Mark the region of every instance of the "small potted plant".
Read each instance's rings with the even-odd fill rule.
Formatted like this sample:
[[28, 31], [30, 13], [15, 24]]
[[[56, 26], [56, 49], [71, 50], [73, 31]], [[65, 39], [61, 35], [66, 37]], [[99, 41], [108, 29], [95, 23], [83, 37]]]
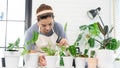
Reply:
[[5, 57], [5, 61], [6, 67], [13, 68], [18, 68], [19, 67], [19, 63], [20, 55], [19, 48], [20, 38], [19, 38], [13, 43], [9, 43], [9, 46], [7, 48], [7, 52], [6, 50], [4, 55]]
[[56, 49], [52, 49], [51, 46], [50, 42], [49, 44], [48, 42], [48, 47], [43, 47], [42, 50], [43, 51], [46, 53], [45, 58], [47, 63], [46, 67], [49, 68], [49, 67], [52, 68], [56, 68], [57, 56], [56, 57], [57, 50]]
[[115, 58], [114, 64], [114, 68], [119, 68], [120, 66], [120, 58]]
[[28, 49], [25, 47], [28, 46], [31, 44], [33, 44], [37, 41], [38, 37], [38, 34], [40, 33], [36, 32], [33, 32], [33, 34], [32, 38], [28, 41], [24, 43], [24, 47], [23, 50], [21, 54], [24, 58], [25, 65], [23, 66], [26, 68], [32, 67], [33, 68], [37, 68], [38, 66], [38, 59], [39, 55], [36, 53], [30, 53]]
[[59, 52], [60, 58], [62, 58], [60, 61], [60, 66], [65, 66], [63, 67], [70, 68], [74, 66], [72, 66], [73, 60], [73, 58], [76, 54], [76, 49], [75, 45], [72, 45], [68, 46], [64, 46], [60, 47]]
[[85, 49], [83, 53], [81, 52], [77, 54], [75, 59], [76, 67], [77, 68], [85, 68], [86, 58], [88, 58], [88, 49]]

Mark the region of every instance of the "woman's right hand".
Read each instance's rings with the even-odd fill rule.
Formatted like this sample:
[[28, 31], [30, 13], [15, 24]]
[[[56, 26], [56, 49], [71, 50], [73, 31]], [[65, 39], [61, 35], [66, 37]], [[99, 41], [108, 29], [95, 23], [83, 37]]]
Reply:
[[41, 55], [43, 56], [39, 56], [39, 62], [38, 62], [40, 66], [46, 66], [46, 61], [45, 56]]

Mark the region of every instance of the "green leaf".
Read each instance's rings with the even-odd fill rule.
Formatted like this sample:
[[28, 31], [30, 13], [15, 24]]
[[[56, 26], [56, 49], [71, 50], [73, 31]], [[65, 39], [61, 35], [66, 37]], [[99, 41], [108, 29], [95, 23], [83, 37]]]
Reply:
[[63, 45], [61, 48], [62, 51], [65, 51], [66, 50], [66, 46]]
[[98, 23], [93, 23], [95, 24], [91, 24], [88, 26], [90, 34], [92, 34], [94, 36], [98, 36], [100, 33], [98, 26]]
[[104, 37], [108, 32], [109, 28], [106, 24], [104, 27]]
[[9, 43], [9, 46], [6, 48], [9, 50], [13, 50], [14, 46], [14, 44], [13, 43]]
[[104, 36], [105, 34], [105, 32], [103, 28], [99, 22], [97, 24], [100, 31]]
[[60, 66], [64, 66], [64, 62], [63, 57], [60, 57]]
[[83, 33], [82, 33], [80, 34], [79, 34], [77, 39], [76, 42], [79, 42], [82, 38]]
[[90, 53], [90, 57], [93, 58], [95, 54], [95, 51], [93, 49]]
[[33, 34], [32, 38], [28, 41], [27, 40], [27, 45], [32, 44], [33, 44], [37, 41], [39, 34], [39, 33], [34, 31]]
[[112, 27], [109, 32], [110, 34], [114, 28], [115, 27]]
[[68, 49], [70, 53], [72, 56], [76, 56], [76, 47], [73, 45], [69, 46], [69, 49]]
[[39, 34], [39, 33], [34, 31], [32, 40], [34, 41], [32, 42], [36, 42], [38, 38]]
[[84, 51], [84, 55], [87, 56], [88, 50], [89, 49], [85, 49]]
[[42, 50], [46, 52], [48, 56], [54, 56], [56, 54], [57, 50], [51, 48], [49, 43], [48, 42], [48, 47], [45, 47], [41, 48]]
[[59, 54], [61, 56], [65, 56], [64, 52], [62, 51], [60, 51]]
[[95, 39], [94, 38], [90, 38], [88, 41], [89, 44], [91, 48], [93, 48], [95, 44]]
[[13, 43], [9, 43], [9, 46], [6, 48], [9, 50], [11, 50], [19, 48], [20, 38], [19, 38]]
[[87, 29], [87, 25], [83, 25], [78, 28], [81, 30], [86, 30]]
[[24, 47], [24, 49], [21, 54], [22, 55], [24, 55], [30, 52], [29, 51], [28, 49]]
[[120, 45], [119, 46], [119, 42], [115, 39], [114, 38], [110, 40], [106, 45], [106, 49], [113, 50], [114, 50], [118, 49]]
[[14, 45], [18, 48], [19, 48], [20, 38], [19, 38], [15, 41]]
[[67, 23], [65, 23], [64, 28], [65, 33], [67, 30]]

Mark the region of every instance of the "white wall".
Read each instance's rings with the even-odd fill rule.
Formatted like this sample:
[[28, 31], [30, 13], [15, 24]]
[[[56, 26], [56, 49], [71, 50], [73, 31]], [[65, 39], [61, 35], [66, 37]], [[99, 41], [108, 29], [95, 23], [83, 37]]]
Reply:
[[119, 36], [120, 32], [120, 0], [115, 0], [114, 5], [115, 3], [115, 21], [114, 19], [115, 23], [115, 37], [120, 40], [120, 34]]
[[87, 16], [87, 11], [91, 9], [96, 9], [97, 7], [101, 7], [101, 10], [100, 15], [102, 18], [105, 24], [110, 24], [111, 26], [112, 22], [112, 5], [111, 7], [112, 0], [33, 0], [32, 13], [32, 23], [35, 23], [36, 21], [36, 10], [39, 5], [43, 3], [51, 5], [53, 8], [55, 16], [55, 20], [58, 22], [60, 22], [64, 27], [64, 24], [67, 22], [68, 23], [67, 34], [70, 44], [72, 44], [74, 42], [78, 35], [80, 31], [79, 30], [79, 26], [83, 24], [87, 24], [92, 23], [96, 21], [100, 21], [99, 20], [97, 16], [94, 20], [90, 20]]

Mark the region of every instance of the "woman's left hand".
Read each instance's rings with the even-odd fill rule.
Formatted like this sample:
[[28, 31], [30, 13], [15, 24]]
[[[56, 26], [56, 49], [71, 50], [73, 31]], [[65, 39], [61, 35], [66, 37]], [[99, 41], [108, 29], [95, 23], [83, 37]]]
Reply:
[[39, 56], [39, 62], [38, 62], [40, 66], [45, 66], [46, 65], [46, 61], [45, 56]]

